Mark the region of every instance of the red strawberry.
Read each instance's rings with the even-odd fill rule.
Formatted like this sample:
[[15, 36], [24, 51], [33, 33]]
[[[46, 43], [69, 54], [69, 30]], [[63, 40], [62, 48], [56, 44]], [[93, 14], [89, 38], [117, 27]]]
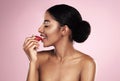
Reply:
[[42, 38], [38, 36], [35, 36], [35, 40], [39, 41], [43, 39]]

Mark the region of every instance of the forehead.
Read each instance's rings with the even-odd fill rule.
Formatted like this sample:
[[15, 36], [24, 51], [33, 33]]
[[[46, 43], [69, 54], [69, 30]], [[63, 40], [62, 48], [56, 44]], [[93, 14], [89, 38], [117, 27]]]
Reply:
[[52, 16], [47, 12], [45, 12], [44, 20], [54, 20]]
[[49, 23], [47, 22], [51, 23], [49, 22], [59, 23], [48, 13], [50, 12], [45, 12], [44, 18], [44, 22]]

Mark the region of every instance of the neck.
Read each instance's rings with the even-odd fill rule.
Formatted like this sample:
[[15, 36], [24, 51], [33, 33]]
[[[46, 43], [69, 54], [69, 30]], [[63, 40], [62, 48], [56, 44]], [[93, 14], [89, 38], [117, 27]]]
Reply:
[[55, 45], [55, 49], [54, 52], [56, 55], [58, 59], [58, 60], [62, 61], [62, 60], [67, 58], [68, 57], [72, 56], [74, 54], [75, 50], [73, 46], [73, 43], [69, 41], [62, 41], [60, 42]]

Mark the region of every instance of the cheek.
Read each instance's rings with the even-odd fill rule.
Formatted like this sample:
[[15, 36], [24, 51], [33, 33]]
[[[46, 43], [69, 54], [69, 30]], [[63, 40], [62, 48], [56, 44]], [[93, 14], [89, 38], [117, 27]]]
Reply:
[[48, 37], [49, 43], [50, 41], [53, 42], [58, 41], [61, 37], [61, 33], [59, 28], [57, 27], [50, 29], [49, 32]]
[[47, 41], [44, 42], [44, 45], [45, 47], [54, 45], [58, 40], [59, 42], [60, 37], [61, 39], [61, 34], [59, 29], [57, 28], [54, 28], [50, 29], [46, 32], [47, 36]]
[[58, 27], [53, 27], [49, 29], [48, 30], [47, 34], [49, 35], [53, 35], [52, 36], [60, 34], [60, 31]]

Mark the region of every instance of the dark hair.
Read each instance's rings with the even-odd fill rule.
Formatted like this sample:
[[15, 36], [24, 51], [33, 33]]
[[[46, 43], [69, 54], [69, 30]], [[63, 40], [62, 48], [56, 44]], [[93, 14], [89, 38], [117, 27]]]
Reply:
[[58, 21], [61, 26], [67, 25], [70, 29], [72, 32], [72, 40], [73, 40], [80, 43], [85, 41], [88, 37], [90, 33], [91, 30], [90, 25], [87, 21], [82, 20], [82, 18], [80, 14], [76, 9], [71, 6], [63, 4], [61, 4], [53, 6], [47, 10], [48, 13], [57, 21]]

